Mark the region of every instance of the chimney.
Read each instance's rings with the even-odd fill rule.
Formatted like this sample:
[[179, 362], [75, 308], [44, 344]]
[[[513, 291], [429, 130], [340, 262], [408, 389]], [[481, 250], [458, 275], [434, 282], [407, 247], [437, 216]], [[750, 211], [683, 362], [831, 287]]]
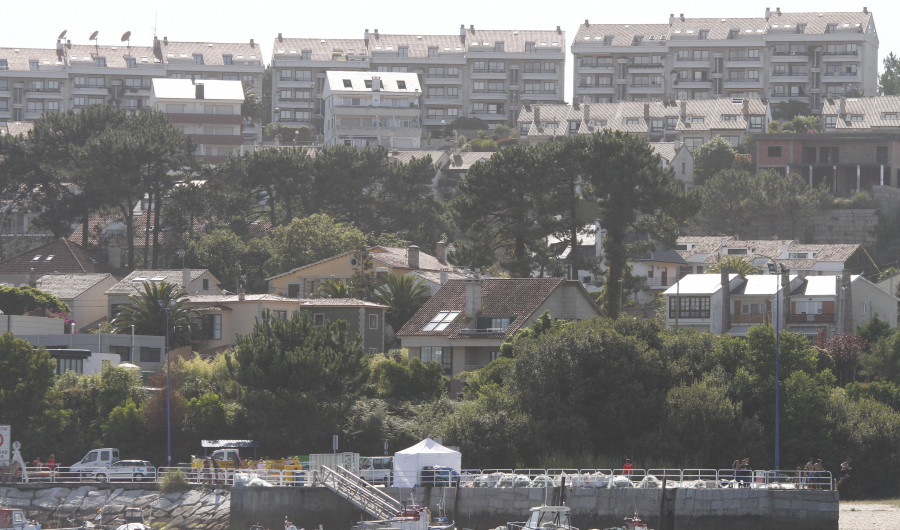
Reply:
[[202, 83], [197, 83], [195, 86], [195, 93], [196, 99], [200, 100], [204, 99], [204, 84]]
[[729, 272], [723, 270], [720, 274], [720, 280], [722, 291], [722, 301], [721, 322], [722, 330], [718, 333], [727, 333], [731, 326], [731, 317], [730, 290]]
[[557, 34], [561, 34], [562, 33], [561, 28], [562, 27], [558, 25], [556, 29]]
[[70, 39], [67, 39], [66, 42], [66, 46], [69, 50], [70, 49], [72, 48], [72, 44]]
[[780, 7], [776, 7], [776, 14], [780, 16], [782, 13], [781, 14], [781, 9]]
[[283, 36], [281, 32], [279, 32], [277, 37], [279, 42], [283, 42]]
[[590, 24], [588, 19], [585, 19], [585, 23], [583, 24], [587, 27], [590, 27]]
[[446, 262], [447, 254], [447, 249], [448, 243], [442, 239], [441, 241], [437, 242], [436, 247], [436, 258], [441, 262]]
[[379, 38], [379, 31], [376, 27], [374, 30], [374, 36], [377, 41]]
[[842, 97], [840, 98], [839, 109], [839, 116], [843, 119], [846, 114], [846, 98]]
[[583, 104], [584, 114], [584, 121], [585, 125], [589, 125], [590, 121], [590, 106], [588, 103], [584, 103], [586, 104]]
[[189, 288], [191, 283], [191, 269], [187, 268], [183, 268], [182, 273], [182, 288], [187, 292]]
[[540, 108], [538, 105], [534, 105], [533, 110], [534, 108], [533, 116], [534, 122], [539, 128], [540, 126]]
[[680, 116], [682, 120], [686, 118], [686, 108], [687, 102], [686, 100], [682, 100], [678, 103], [680, 103]]
[[864, 6], [863, 8], [863, 12], [864, 14], [868, 14], [868, 10], [867, 7]]
[[650, 104], [648, 103], [644, 103], [644, 120], [648, 122], [647, 125], [649, 125], [650, 115]]
[[742, 102], [742, 113], [745, 115], [749, 114], [749, 100], [748, 98], [744, 98]]
[[480, 278], [470, 276], [465, 279], [465, 292], [466, 296], [465, 301], [465, 316], [471, 318], [475, 318], [480, 310], [482, 302], [482, 287]]
[[466, 35], [466, 30], [464, 24], [461, 24], [459, 32], [461, 42], [465, 45]]
[[851, 333], [854, 331], [853, 322], [853, 304], [851, 282], [851, 271], [844, 269], [841, 274], [840, 284], [841, 310], [839, 331], [843, 333]]
[[117, 241], [111, 241], [108, 245], [108, 259], [110, 266], [116, 269], [121, 268], [121, 247]]
[[364, 31], [364, 41], [366, 46], [368, 46], [370, 36], [368, 27]]
[[167, 36], [164, 36], [163, 43], [163, 44], [167, 46], [168, 45], [168, 41]]
[[252, 38], [251, 37], [249, 44], [252, 49], [255, 45], [254, 39]]
[[683, 13], [682, 13], [679, 15], [680, 21], [684, 22], [685, 21], [685, 17]]
[[670, 26], [674, 24], [675, 20], [674, 13], [670, 13], [669, 20], [669, 24]]
[[474, 33], [475, 32], [475, 28], [473, 23], [471, 26], [470, 24], [470, 31]]
[[765, 14], [765, 19], [767, 20], [769, 19], [771, 15], [771, 11], [769, 7], [766, 7]]
[[419, 268], [419, 247], [415, 245], [410, 245], [408, 248], [408, 264], [409, 268], [415, 270]]

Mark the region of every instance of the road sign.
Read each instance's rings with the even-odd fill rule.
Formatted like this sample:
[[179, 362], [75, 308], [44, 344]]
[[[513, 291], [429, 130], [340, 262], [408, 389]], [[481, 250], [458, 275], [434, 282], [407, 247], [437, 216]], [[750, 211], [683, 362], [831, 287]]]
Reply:
[[10, 462], [11, 432], [11, 425], [0, 425], [0, 467], [8, 467]]

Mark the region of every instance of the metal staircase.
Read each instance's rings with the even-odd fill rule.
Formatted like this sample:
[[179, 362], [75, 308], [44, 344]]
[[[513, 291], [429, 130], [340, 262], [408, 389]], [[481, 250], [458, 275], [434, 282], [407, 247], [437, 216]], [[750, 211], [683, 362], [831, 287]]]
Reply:
[[317, 475], [317, 483], [327, 487], [360, 509], [376, 519], [388, 519], [395, 516], [402, 508], [400, 502], [385, 493], [380, 489], [373, 486], [360, 477], [340, 466], [334, 469], [322, 465]]

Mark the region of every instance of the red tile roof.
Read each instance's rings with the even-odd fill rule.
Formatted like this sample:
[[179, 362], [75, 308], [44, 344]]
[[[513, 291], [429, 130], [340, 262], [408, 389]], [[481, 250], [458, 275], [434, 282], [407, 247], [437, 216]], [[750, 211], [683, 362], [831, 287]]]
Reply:
[[105, 259], [73, 242], [64, 238], [60, 238], [42, 246], [22, 253], [12, 257], [0, 263], [0, 274], [24, 274], [33, 273], [37, 277], [47, 274], [94, 273], [111, 273], [115, 270]]

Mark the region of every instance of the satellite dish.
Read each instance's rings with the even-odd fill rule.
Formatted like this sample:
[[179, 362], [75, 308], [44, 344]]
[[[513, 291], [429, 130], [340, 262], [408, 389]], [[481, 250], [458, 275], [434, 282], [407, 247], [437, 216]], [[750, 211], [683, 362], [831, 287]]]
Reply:
[[122, 42], [128, 41], [130, 39], [131, 33], [130, 31], [126, 31], [122, 36], [121, 39]]
[[96, 39], [98, 35], [98, 31], [95, 31], [90, 35], [89, 40], [96, 40]]
[[59, 40], [60, 40], [64, 39], [67, 33], [67, 30], [64, 30], [59, 34], [58, 39]]

